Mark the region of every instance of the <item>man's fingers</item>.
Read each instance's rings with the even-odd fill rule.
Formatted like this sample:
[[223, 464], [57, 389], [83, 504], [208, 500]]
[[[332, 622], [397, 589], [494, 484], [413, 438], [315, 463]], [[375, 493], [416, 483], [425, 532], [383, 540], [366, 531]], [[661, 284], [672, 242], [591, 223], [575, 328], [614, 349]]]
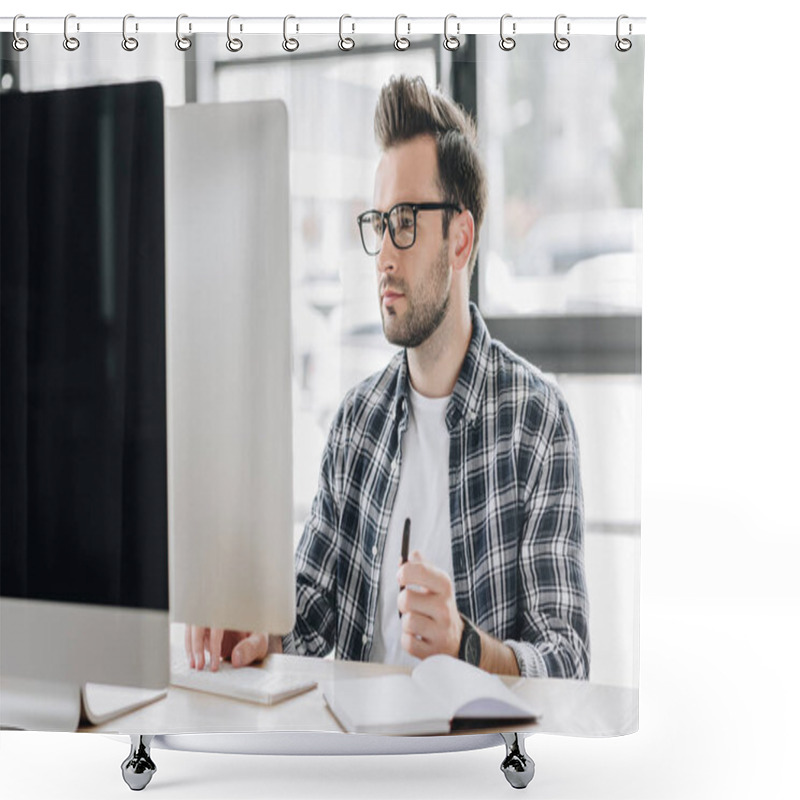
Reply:
[[239, 667], [248, 665], [265, 658], [268, 651], [268, 637], [263, 634], [252, 634], [237, 644], [233, 649], [231, 657], [231, 661], [234, 667]]
[[205, 638], [207, 629], [199, 626], [192, 626], [191, 633], [191, 646], [194, 659], [194, 668], [201, 670], [205, 667]]
[[185, 629], [184, 644], [187, 657], [191, 669], [197, 668], [201, 670], [204, 666], [204, 660], [205, 644], [208, 638], [208, 629], [198, 626], [186, 624]]
[[409, 612], [425, 616], [437, 622], [441, 622], [446, 616], [446, 605], [443, 599], [442, 595], [418, 591], [408, 587], [398, 594], [398, 609], [403, 616]]
[[401, 637], [401, 642], [403, 649], [411, 655], [420, 659], [424, 659], [431, 655], [435, 652], [431, 644], [423, 639], [419, 639], [412, 635], [404, 632]]
[[210, 665], [212, 671], [218, 671], [220, 663], [223, 637], [225, 633], [225, 629], [215, 628], [210, 630], [209, 641]]
[[185, 629], [184, 644], [188, 660], [191, 668], [201, 670], [206, 666], [206, 650], [209, 654], [208, 665], [212, 671], [218, 671], [221, 660], [230, 658], [234, 666], [242, 666], [264, 658], [268, 649], [268, 638], [261, 634], [253, 635], [249, 632], [235, 631], [218, 628], [211, 629], [198, 626], [187, 625]]
[[421, 615], [417, 613], [407, 613], [403, 615], [401, 626], [403, 632], [415, 637], [420, 637], [429, 643], [435, 644], [436, 633], [438, 628], [434, 620], [429, 617]]
[[185, 638], [184, 636], [185, 651], [189, 662], [190, 668], [194, 669], [195, 663], [192, 646], [192, 626], [187, 624], [185, 627]]
[[438, 594], [449, 594], [452, 590], [452, 584], [447, 573], [425, 562], [408, 561], [400, 567], [397, 574], [397, 579], [400, 586], [416, 585]]
[[245, 638], [250, 633], [226, 629], [223, 633], [220, 656], [222, 660], [230, 660], [233, 649], [238, 642]]

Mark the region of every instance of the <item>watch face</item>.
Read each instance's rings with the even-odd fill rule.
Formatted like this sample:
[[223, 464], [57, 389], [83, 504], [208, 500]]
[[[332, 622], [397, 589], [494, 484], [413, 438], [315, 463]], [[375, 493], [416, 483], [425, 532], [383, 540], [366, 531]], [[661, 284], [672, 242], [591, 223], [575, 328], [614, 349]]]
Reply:
[[470, 664], [478, 666], [480, 661], [480, 636], [474, 629], [469, 632], [465, 646], [465, 661]]

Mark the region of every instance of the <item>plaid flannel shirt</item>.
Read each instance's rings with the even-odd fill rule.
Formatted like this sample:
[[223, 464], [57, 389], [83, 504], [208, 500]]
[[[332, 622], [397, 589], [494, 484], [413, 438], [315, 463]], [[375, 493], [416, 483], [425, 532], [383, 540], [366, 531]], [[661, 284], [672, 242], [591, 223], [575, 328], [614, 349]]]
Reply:
[[[472, 338], [445, 416], [450, 437], [449, 496], [455, 595], [457, 608], [483, 630], [512, 647], [522, 676], [589, 678], [588, 615], [583, 553], [583, 507], [577, 438], [569, 410], [559, 389], [534, 367], [491, 338], [476, 307], [472, 305]], [[385, 369], [348, 391], [332, 423], [321, 465], [318, 489], [295, 556], [297, 613], [295, 629], [283, 639], [284, 652], [323, 656], [335, 647], [336, 658], [368, 660], [374, 635], [383, 549], [401, 470], [401, 441], [409, 419], [408, 370], [405, 351], [398, 352]]]

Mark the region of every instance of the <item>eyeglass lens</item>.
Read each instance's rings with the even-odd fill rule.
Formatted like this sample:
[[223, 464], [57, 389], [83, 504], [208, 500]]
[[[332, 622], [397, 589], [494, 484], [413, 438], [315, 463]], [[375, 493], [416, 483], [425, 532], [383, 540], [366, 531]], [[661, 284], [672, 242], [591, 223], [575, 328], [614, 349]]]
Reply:
[[[414, 243], [415, 237], [415, 214], [411, 205], [401, 204], [392, 208], [388, 214], [388, 225], [391, 238], [395, 246], [402, 249], [410, 247]], [[362, 241], [366, 250], [371, 256], [380, 252], [387, 217], [376, 211], [372, 211], [362, 216], [360, 221]]]

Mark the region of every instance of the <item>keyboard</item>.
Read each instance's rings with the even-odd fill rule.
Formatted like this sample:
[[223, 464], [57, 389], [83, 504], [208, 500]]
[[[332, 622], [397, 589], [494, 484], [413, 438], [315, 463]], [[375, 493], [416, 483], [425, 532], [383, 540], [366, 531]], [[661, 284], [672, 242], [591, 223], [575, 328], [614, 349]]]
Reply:
[[259, 667], [243, 667], [235, 668], [227, 661], [220, 662], [218, 672], [212, 672], [208, 666], [202, 671], [190, 668], [185, 655], [180, 658], [173, 660], [171, 666], [170, 683], [175, 686], [224, 696], [235, 699], [266, 705], [272, 705], [315, 688], [318, 683], [305, 677], [281, 673], [271, 673]]

